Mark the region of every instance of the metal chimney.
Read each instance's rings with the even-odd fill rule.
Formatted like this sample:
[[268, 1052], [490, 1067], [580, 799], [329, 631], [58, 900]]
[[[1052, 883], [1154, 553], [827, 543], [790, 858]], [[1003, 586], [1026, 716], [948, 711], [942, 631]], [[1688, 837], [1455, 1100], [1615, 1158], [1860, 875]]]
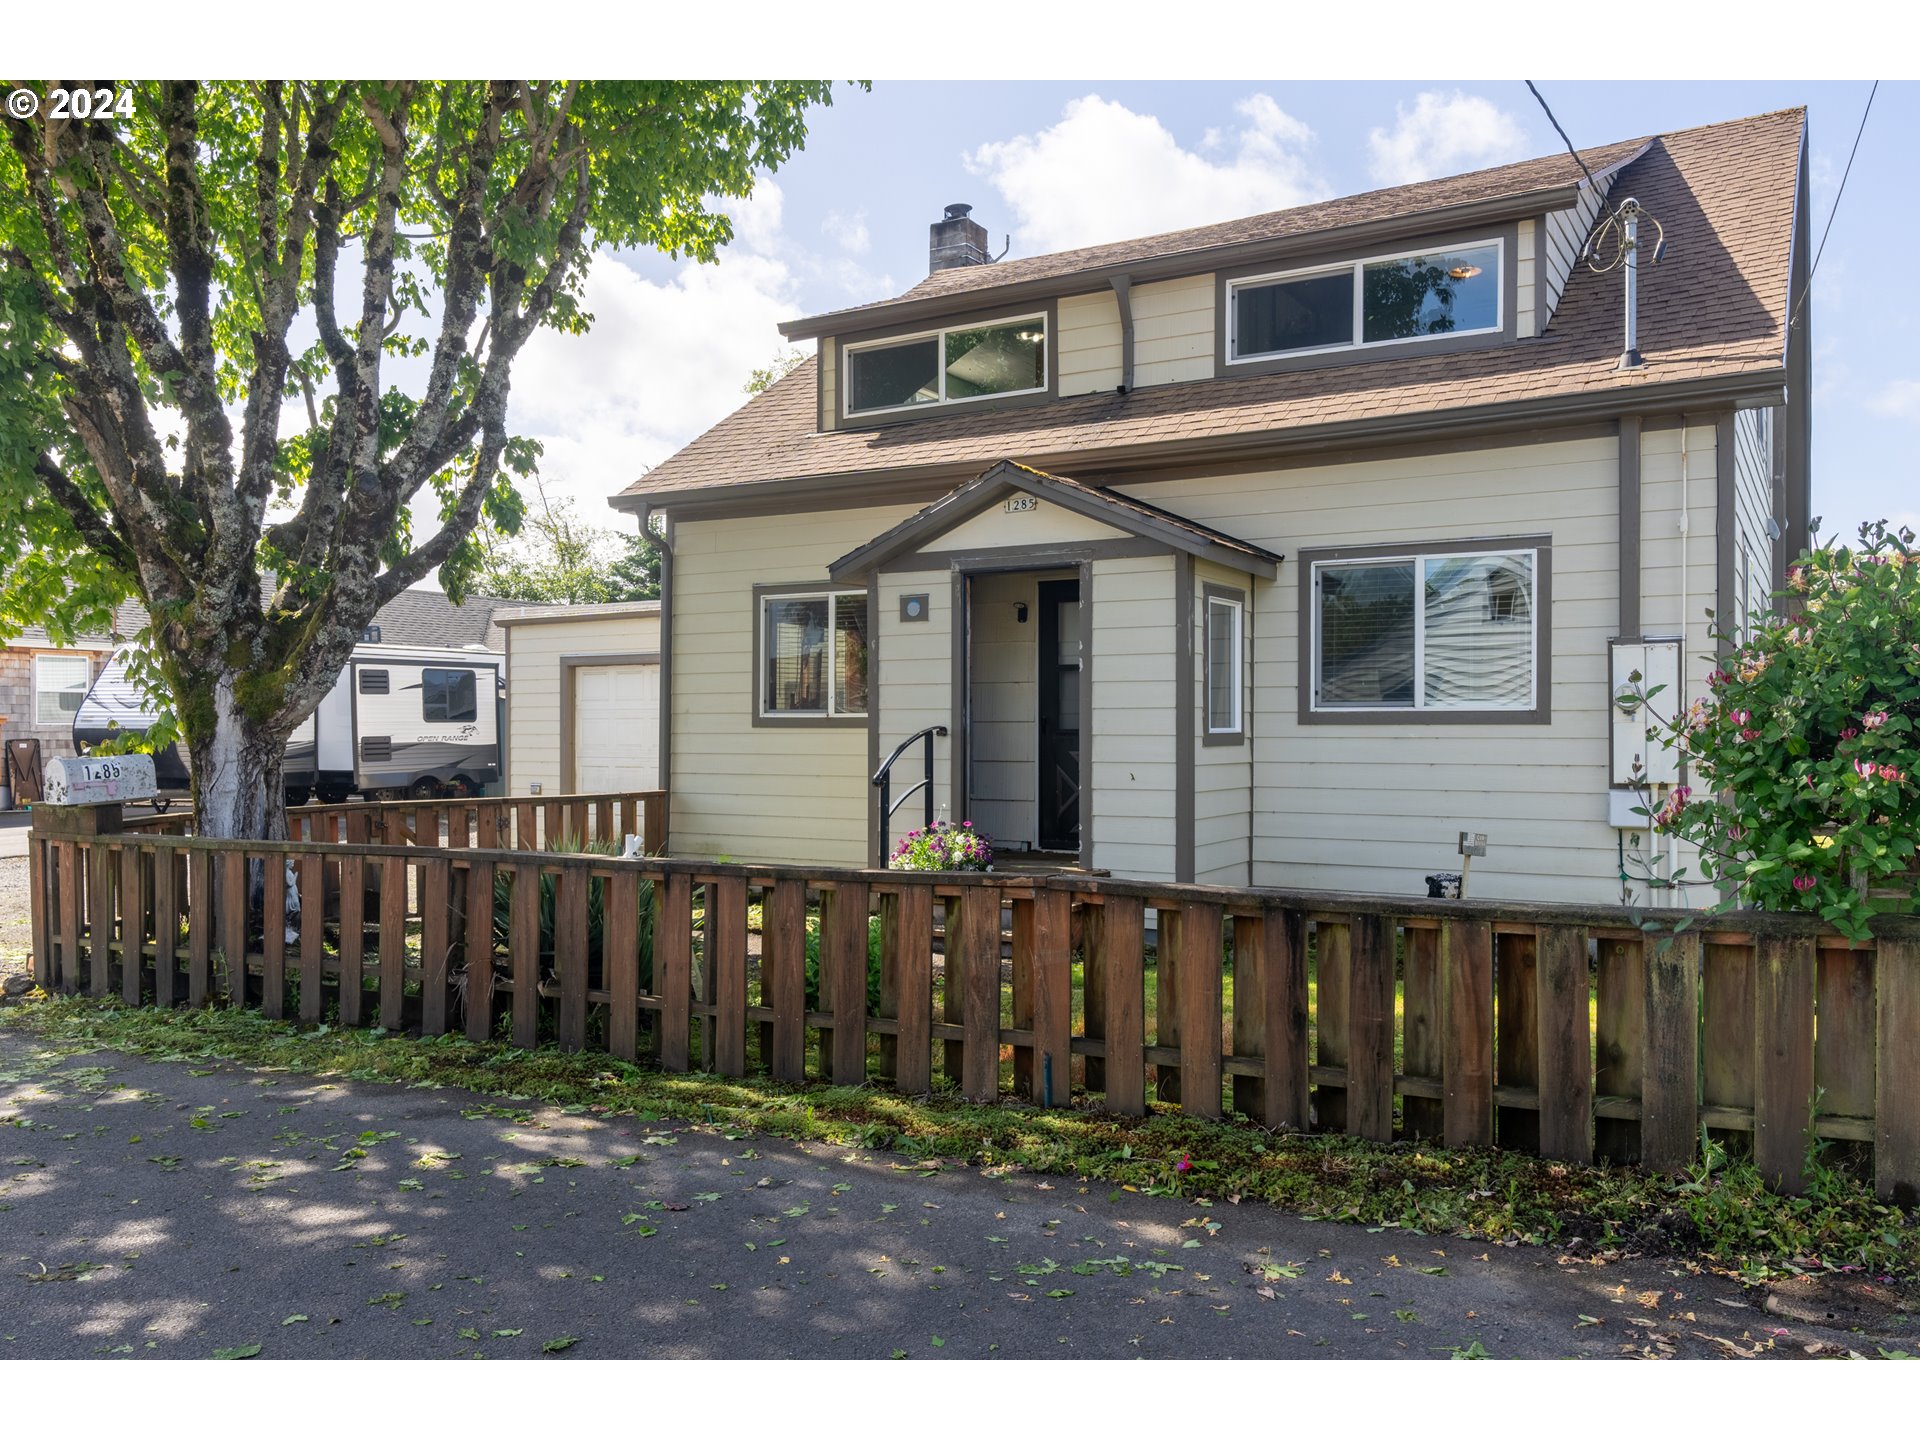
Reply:
[[1646, 363], [1637, 346], [1637, 309], [1639, 225], [1644, 212], [1637, 199], [1630, 197], [1621, 202], [1617, 214], [1624, 227], [1623, 255], [1624, 285], [1624, 348], [1617, 369], [1629, 370], [1643, 367]]
[[970, 218], [971, 205], [956, 202], [945, 207], [944, 218], [930, 226], [929, 273], [952, 268], [992, 263], [993, 258], [988, 249], [988, 235], [984, 227]]

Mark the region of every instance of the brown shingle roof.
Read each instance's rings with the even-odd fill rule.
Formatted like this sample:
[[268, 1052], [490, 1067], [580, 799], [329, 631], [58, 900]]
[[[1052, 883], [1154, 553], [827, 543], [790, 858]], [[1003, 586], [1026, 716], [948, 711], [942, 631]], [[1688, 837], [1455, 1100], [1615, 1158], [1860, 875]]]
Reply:
[[1083, 396], [1022, 408], [927, 416], [883, 428], [818, 432], [815, 413], [817, 361], [812, 359], [626, 488], [620, 497], [656, 503], [691, 492], [744, 490], [792, 479], [944, 470], [989, 464], [1005, 456], [1086, 474], [1175, 443], [1198, 446], [1283, 442], [1330, 426], [1393, 427], [1541, 402], [1588, 401], [1627, 410], [1647, 388], [1691, 381], [1762, 390], [1781, 382], [1791, 240], [1804, 111], [1794, 109], [1657, 137], [1617, 179], [1615, 195], [1633, 194], [1664, 223], [1668, 244], [1662, 262], [1641, 271], [1640, 346], [1648, 365], [1625, 375], [1615, 368], [1622, 344], [1620, 278], [1576, 266], [1546, 335], [1484, 350], [1376, 359], [1284, 373], [1238, 376]]
[[[987, 292], [1033, 281], [1070, 277], [1085, 272], [1190, 254], [1204, 270], [1206, 251], [1291, 238], [1570, 186], [1584, 179], [1578, 165], [1564, 152], [1512, 164], [1350, 196], [1173, 232], [984, 265], [962, 266], [933, 273], [900, 296], [811, 317], [799, 324], [856, 315], [861, 325], [884, 322], [887, 307], [930, 298]], [[1650, 142], [1642, 137], [1586, 151], [1587, 166], [1601, 178], [1642, 151]]]

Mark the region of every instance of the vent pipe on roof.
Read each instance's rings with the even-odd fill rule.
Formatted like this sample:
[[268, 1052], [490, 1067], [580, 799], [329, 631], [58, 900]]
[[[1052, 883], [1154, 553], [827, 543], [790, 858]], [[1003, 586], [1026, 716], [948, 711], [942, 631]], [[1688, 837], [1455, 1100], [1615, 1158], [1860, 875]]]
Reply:
[[[1640, 262], [1640, 226], [1643, 221], [1654, 226], [1656, 241], [1647, 263], [1656, 265], [1664, 252], [1664, 227], [1634, 199], [1629, 196], [1607, 218], [1589, 241], [1584, 253], [1591, 268], [1602, 274], [1617, 266], [1624, 271], [1624, 333], [1623, 352], [1617, 368], [1621, 370], [1639, 369], [1646, 363], [1638, 347], [1638, 273]], [[1612, 258], [1603, 263], [1599, 258], [1605, 242], [1609, 237], [1617, 239], [1617, 248]]]
[[930, 225], [929, 273], [954, 268], [992, 263], [994, 258], [988, 249], [988, 233], [983, 226], [970, 218], [971, 205], [957, 203], [946, 206], [943, 219]]

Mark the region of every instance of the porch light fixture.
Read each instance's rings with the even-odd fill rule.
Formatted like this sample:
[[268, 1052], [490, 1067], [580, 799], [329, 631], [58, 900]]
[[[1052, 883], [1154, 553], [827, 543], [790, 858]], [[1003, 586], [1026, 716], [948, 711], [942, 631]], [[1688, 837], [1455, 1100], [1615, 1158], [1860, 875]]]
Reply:
[[1450, 268], [1447, 273], [1453, 280], [1462, 281], [1476, 277], [1482, 273], [1482, 267], [1471, 264], [1461, 264]]

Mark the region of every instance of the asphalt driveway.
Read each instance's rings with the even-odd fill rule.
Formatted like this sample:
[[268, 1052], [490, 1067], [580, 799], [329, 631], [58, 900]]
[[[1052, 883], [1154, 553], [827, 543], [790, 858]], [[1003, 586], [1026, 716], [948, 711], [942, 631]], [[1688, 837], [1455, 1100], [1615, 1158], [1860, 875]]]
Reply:
[[451, 1090], [410, 1089], [106, 1055], [57, 1055], [22, 1034], [0, 1032], [0, 1357], [839, 1357], [843, 1358], [1651, 1356], [1875, 1352], [1861, 1337], [1764, 1312], [1755, 1293], [1668, 1260], [1598, 1264], [1582, 1255], [1308, 1221], [1261, 1206], [1195, 1203], [1034, 1176], [918, 1165], [879, 1154], [533, 1106]]

